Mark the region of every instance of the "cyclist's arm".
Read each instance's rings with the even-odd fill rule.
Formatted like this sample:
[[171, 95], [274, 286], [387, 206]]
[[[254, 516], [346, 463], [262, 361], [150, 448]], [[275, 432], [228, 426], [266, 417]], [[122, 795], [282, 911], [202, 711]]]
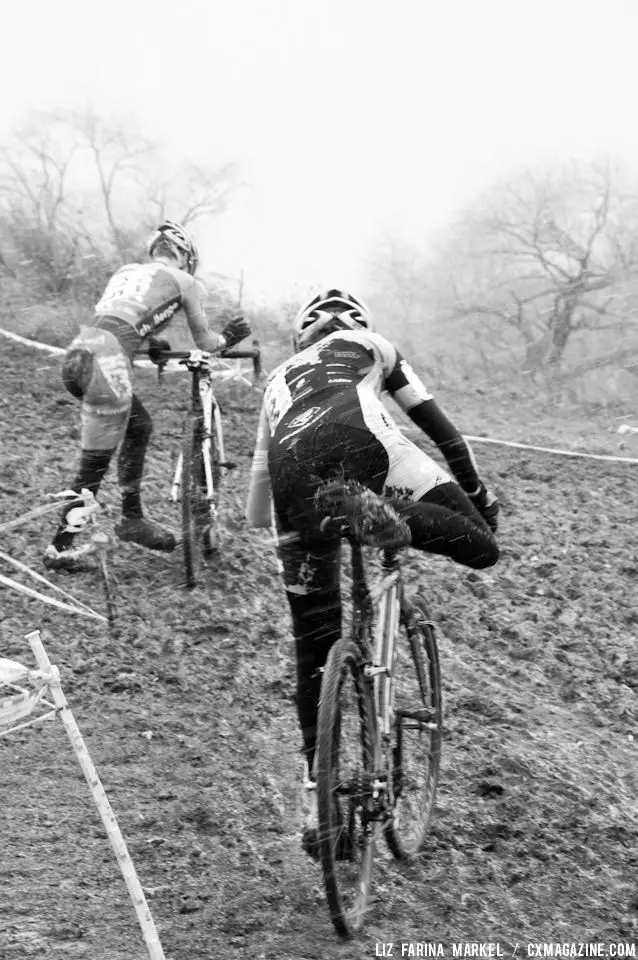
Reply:
[[246, 510], [246, 515], [249, 526], [260, 527], [269, 527], [272, 522], [271, 487], [268, 466], [268, 451], [271, 433], [264, 403], [261, 410], [256, 443], [251, 468]]
[[467, 441], [450, 420], [433, 398], [421, 403], [407, 411], [409, 417], [440, 449], [457, 481], [467, 494], [477, 495], [482, 487], [472, 449]]
[[477, 494], [481, 488], [477, 467], [472, 450], [469, 444], [440, 407], [420, 379], [398, 351], [393, 347], [394, 363], [386, 376], [384, 386], [410, 418], [440, 449], [457, 481], [467, 494]]
[[182, 285], [182, 304], [194, 342], [199, 349], [212, 352], [223, 349], [226, 345], [226, 340], [221, 334], [217, 334], [209, 329], [208, 320], [202, 307], [197, 285], [194, 279], [185, 274], [185, 281]]

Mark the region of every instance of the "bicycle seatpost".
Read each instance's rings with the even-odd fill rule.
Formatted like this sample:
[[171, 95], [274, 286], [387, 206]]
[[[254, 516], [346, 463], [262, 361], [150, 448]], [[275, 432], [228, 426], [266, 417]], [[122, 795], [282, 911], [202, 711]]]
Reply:
[[255, 338], [251, 341], [256, 353], [253, 359], [253, 372], [255, 381], [257, 384], [262, 373], [261, 360], [261, 355], [260, 351], [259, 340]]
[[159, 384], [163, 379], [164, 369], [168, 361], [166, 358], [165, 360], [161, 360], [157, 362], [157, 379]]

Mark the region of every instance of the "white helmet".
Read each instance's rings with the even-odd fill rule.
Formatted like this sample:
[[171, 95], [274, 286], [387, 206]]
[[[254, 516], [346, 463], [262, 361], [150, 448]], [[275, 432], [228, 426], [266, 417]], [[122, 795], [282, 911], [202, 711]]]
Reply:
[[180, 264], [181, 268], [185, 270], [191, 275], [195, 274], [199, 261], [199, 256], [197, 248], [191, 236], [180, 224], [172, 220], [168, 219], [161, 223], [149, 238], [147, 246], [148, 255], [152, 257], [156, 245], [161, 242], [171, 251]]
[[293, 344], [296, 353], [337, 329], [346, 329], [355, 330], [359, 328], [373, 329], [373, 319], [369, 308], [361, 301], [344, 291], [336, 289], [331, 289], [315, 296], [300, 308], [293, 321]]

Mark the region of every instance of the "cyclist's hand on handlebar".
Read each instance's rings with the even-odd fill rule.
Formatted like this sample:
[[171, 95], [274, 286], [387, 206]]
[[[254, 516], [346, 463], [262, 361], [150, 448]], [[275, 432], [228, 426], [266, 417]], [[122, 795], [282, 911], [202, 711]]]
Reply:
[[496, 495], [491, 491], [481, 482], [479, 492], [473, 495], [470, 495], [470, 499], [493, 532], [497, 531], [498, 524], [499, 504]]
[[171, 350], [171, 344], [166, 339], [151, 337], [148, 342], [148, 355], [152, 362], [158, 365], [165, 363], [167, 361], [162, 358], [162, 353]]
[[251, 334], [251, 329], [250, 325], [243, 315], [238, 315], [229, 321], [223, 329], [222, 334], [226, 341], [225, 349], [231, 348]]

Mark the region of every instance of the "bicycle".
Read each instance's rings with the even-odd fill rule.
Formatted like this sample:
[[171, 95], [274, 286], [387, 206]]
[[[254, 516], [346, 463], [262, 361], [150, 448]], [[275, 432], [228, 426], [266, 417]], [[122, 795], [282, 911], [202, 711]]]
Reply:
[[[422, 599], [406, 600], [398, 554], [410, 541], [410, 530], [390, 503], [356, 483], [335, 480], [321, 485], [314, 499], [323, 532], [331, 530], [348, 539], [351, 547], [352, 593], [351, 628], [332, 647], [324, 669], [320, 697], [315, 768], [319, 825], [319, 852], [331, 919], [338, 933], [346, 938], [360, 929], [367, 909], [376, 841], [380, 826], [391, 852], [397, 859], [415, 856], [424, 844], [432, 813], [440, 763], [442, 716], [440, 666], [434, 628]], [[368, 587], [362, 547], [381, 547], [383, 576], [376, 603]], [[400, 643], [402, 632], [408, 642]]]
[[252, 358], [255, 381], [259, 378], [261, 371], [259, 346], [249, 349], [231, 349], [214, 354], [201, 350], [179, 351], [165, 350], [156, 355], [159, 377], [168, 359], [175, 359], [191, 373], [191, 404], [185, 420], [182, 443], [175, 470], [170, 496], [175, 503], [181, 498], [181, 519], [183, 551], [187, 586], [192, 589], [197, 584], [203, 561], [210, 561], [219, 547], [220, 509], [223, 471], [234, 469], [236, 464], [226, 459], [220, 405], [215, 396], [212, 379], [215, 360]]

